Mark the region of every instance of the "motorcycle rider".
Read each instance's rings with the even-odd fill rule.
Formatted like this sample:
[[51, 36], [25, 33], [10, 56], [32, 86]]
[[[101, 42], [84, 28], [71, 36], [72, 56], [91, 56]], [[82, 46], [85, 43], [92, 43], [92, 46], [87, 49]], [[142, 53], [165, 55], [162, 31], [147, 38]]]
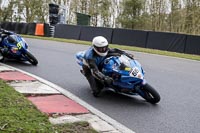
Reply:
[[133, 55], [127, 53], [121, 50], [117, 49], [110, 49], [109, 46], [108, 42], [106, 38], [102, 36], [95, 36], [92, 41], [92, 45], [86, 52], [84, 56], [85, 62], [83, 66], [83, 72], [82, 72], [86, 77], [86, 78], [88, 81], [92, 90], [93, 95], [96, 97], [98, 97], [104, 85], [108, 85], [112, 84], [113, 80], [111, 77], [107, 76], [104, 75], [101, 71], [101, 63], [103, 63], [104, 59], [105, 59], [110, 56], [125, 54], [131, 58], [133, 58]]
[[13, 34], [14, 33], [3, 29], [0, 29], [0, 57], [2, 57], [2, 54], [7, 54], [8, 50], [8, 48], [3, 46], [2, 43], [2, 42], [5, 37]]

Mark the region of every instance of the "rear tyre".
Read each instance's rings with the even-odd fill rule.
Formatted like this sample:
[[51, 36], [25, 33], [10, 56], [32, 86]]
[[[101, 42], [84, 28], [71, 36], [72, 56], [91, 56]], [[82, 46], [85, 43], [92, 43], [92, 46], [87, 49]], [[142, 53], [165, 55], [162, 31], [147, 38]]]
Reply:
[[0, 62], [4, 62], [4, 57], [0, 49]]
[[38, 60], [29, 52], [27, 51], [24, 55], [27, 59], [32, 65], [37, 65], [38, 64]]
[[151, 104], [155, 104], [159, 102], [160, 100], [160, 96], [158, 92], [151, 86], [147, 83], [148, 84], [146, 84], [141, 88], [142, 94], [140, 94], [142, 98], [143, 97], [147, 102], [153, 103]]

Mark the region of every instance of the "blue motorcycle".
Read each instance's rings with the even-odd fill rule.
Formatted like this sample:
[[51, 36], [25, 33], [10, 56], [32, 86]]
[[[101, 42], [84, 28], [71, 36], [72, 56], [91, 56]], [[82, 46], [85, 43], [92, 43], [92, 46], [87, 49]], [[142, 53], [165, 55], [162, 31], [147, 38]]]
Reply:
[[19, 35], [9, 31], [6, 32], [10, 34], [2, 37], [1, 48], [2, 50], [0, 51], [1, 55], [1, 57], [0, 61], [2, 62], [6, 59], [5, 58], [18, 60], [21, 61], [27, 61], [31, 63], [32, 65], [36, 65], [38, 64], [38, 60], [32, 55], [28, 49], [28, 45], [26, 41]]
[[[112, 77], [114, 81], [113, 82], [112, 84], [105, 86], [106, 85], [102, 85], [100, 86], [105, 87], [112, 88], [115, 92], [124, 94], [129, 95], [139, 95], [143, 98], [148, 102], [155, 104], [159, 102], [160, 100], [160, 96], [158, 92], [150, 85], [147, 83], [144, 77], [144, 71], [141, 65], [137, 60], [129, 58], [128, 56], [122, 54], [121, 56], [111, 56], [105, 59], [102, 64], [102, 73], [106, 75], [107, 76]], [[81, 51], [76, 54], [77, 62], [80, 66], [87, 65], [86, 63], [85, 65], [84, 57], [85, 51]]]

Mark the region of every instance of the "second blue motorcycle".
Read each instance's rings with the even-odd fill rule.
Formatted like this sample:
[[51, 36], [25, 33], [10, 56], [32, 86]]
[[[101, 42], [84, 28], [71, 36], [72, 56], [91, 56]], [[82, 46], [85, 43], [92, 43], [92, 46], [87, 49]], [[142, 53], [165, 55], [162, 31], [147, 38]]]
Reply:
[[6, 50], [6, 52], [2, 51], [0, 51], [1, 53], [1, 57], [0, 61], [2, 62], [6, 59], [5, 58], [18, 60], [21, 61], [27, 61], [31, 63], [33, 65], [37, 65], [38, 63], [38, 61], [31, 53], [28, 49], [28, 45], [26, 41], [19, 35], [15, 33], [12, 32], [6, 31], [9, 32], [9, 35], [4, 36], [1, 43], [2, 43], [1, 48], [2, 49]]

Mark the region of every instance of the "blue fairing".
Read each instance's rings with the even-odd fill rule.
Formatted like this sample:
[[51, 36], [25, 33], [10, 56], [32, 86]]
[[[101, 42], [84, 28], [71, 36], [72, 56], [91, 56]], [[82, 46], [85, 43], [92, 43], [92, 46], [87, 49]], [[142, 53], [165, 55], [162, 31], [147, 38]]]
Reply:
[[[125, 56], [126, 57], [122, 59], [121, 57], [117, 56], [113, 56], [106, 59], [105, 59], [102, 71], [105, 75], [112, 77], [115, 79], [113, 83], [113, 85], [119, 87], [128, 89], [132, 89], [135, 88], [135, 85], [141, 85], [143, 81], [144, 73], [140, 63], [137, 61], [129, 58]], [[141, 77], [141, 78], [136, 77], [136, 74], [135, 76], [131, 75], [131, 71], [132, 72], [134, 68], [137, 68], [138, 73], [140, 73]], [[118, 76], [115, 76], [116, 75]]]

